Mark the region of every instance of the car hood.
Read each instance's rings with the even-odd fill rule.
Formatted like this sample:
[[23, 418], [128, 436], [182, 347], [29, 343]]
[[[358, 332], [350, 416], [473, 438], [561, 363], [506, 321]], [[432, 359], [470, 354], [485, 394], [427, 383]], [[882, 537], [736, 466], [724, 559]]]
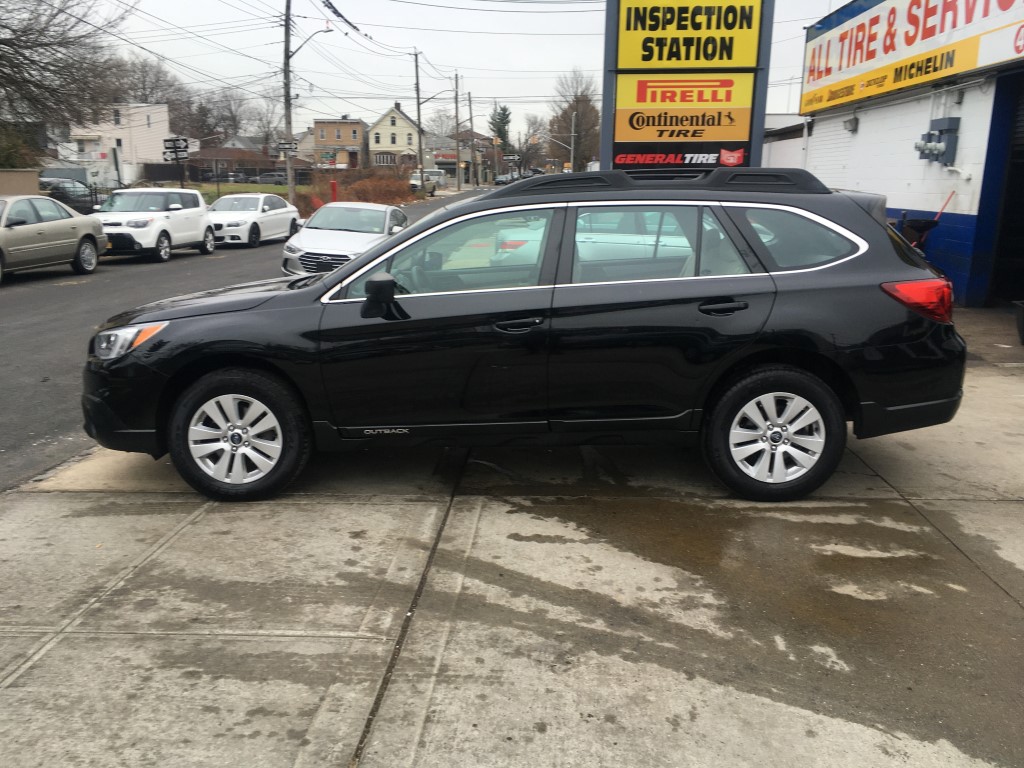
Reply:
[[312, 229], [304, 227], [287, 242], [304, 251], [317, 253], [351, 255], [362, 253], [371, 246], [385, 238], [384, 234]]
[[106, 328], [136, 323], [169, 320], [228, 312], [249, 310], [261, 305], [283, 292], [292, 291], [308, 282], [308, 278], [286, 277], [231, 286], [160, 300], [120, 313], [110, 318], [102, 327]]

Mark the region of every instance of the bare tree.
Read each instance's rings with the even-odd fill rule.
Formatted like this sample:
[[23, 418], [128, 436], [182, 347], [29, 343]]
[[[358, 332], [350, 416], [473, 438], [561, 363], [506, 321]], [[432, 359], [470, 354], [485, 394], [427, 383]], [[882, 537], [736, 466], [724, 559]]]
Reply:
[[600, 144], [600, 115], [597, 90], [592, 77], [583, 74], [577, 67], [571, 73], [560, 75], [556, 83], [556, 97], [552, 104], [552, 117], [549, 123], [550, 137], [555, 140], [550, 143], [550, 156], [568, 162], [572, 154], [573, 171], [584, 170], [588, 161], [598, 156]]
[[525, 117], [526, 129], [526, 139], [518, 151], [522, 159], [521, 164], [523, 168], [535, 167], [543, 165], [547, 148], [548, 122], [540, 116], [528, 113]]
[[117, 30], [130, 10], [113, 10], [101, 0], [0, 0], [0, 112], [0, 118], [7, 122], [46, 121], [52, 123], [86, 123], [94, 119], [100, 110], [112, 101], [115, 69], [111, 65], [115, 57], [109, 46], [110, 32]]
[[265, 90], [263, 99], [253, 103], [251, 111], [251, 124], [254, 131], [254, 135], [259, 137], [261, 144], [266, 147], [274, 147], [278, 139], [282, 138], [283, 122], [283, 110], [282, 97], [279, 90], [271, 87]]
[[225, 134], [225, 138], [230, 138], [241, 134], [251, 122], [253, 114], [253, 108], [250, 97], [235, 89], [224, 89], [218, 93], [210, 103], [214, 110], [217, 126]]
[[423, 123], [424, 130], [432, 134], [443, 137], [454, 138], [455, 132], [455, 119], [453, 114], [446, 110], [439, 110], [424, 120]]

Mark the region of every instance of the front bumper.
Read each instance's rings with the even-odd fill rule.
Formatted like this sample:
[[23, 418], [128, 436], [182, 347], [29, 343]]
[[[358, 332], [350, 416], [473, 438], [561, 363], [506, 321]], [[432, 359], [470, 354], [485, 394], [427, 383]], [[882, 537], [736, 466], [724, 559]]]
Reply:
[[83, 373], [83, 391], [81, 399], [85, 432], [102, 446], [114, 450], [145, 453], [158, 457], [167, 452], [160, 423], [159, 399], [167, 379], [144, 365], [132, 362], [117, 361], [109, 365], [90, 359]]
[[124, 232], [108, 232], [106, 234], [108, 243], [107, 244], [106, 254], [118, 254], [141, 253], [153, 250], [154, 245], [149, 245], [138, 240], [135, 236], [130, 233]]

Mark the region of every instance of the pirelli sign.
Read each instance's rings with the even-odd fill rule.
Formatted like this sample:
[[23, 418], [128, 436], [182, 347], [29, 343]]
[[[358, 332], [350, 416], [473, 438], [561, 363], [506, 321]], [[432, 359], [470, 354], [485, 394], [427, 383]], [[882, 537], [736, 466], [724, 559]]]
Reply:
[[749, 2], [663, 0], [654, 3], [637, 0], [609, 0], [606, 28], [611, 41], [607, 46], [602, 135], [602, 167], [633, 168], [702, 167], [749, 165], [759, 162], [760, 140], [751, 142], [755, 124], [763, 126], [763, 106], [768, 54], [762, 27], [771, 20], [772, 0]]

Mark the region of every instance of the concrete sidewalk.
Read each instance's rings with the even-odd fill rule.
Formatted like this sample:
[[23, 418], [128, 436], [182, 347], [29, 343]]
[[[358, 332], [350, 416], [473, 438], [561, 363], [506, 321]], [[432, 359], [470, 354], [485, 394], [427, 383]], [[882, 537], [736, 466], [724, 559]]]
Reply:
[[1024, 766], [1024, 607], [1024, 355], [1009, 310], [958, 310], [956, 320], [971, 347], [965, 402], [955, 421], [939, 427], [852, 443], [837, 476], [812, 498], [792, 505], [759, 505], [727, 498], [693, 452], [664, 448], [494, 449], [466, 454], [431, 450], [320, 456], [292, 492], [272, 503], [211, 503], [184, 487], [167, 461], [98, 450], [0, 498], [0, 756], [11, 766], [691, 766]]

